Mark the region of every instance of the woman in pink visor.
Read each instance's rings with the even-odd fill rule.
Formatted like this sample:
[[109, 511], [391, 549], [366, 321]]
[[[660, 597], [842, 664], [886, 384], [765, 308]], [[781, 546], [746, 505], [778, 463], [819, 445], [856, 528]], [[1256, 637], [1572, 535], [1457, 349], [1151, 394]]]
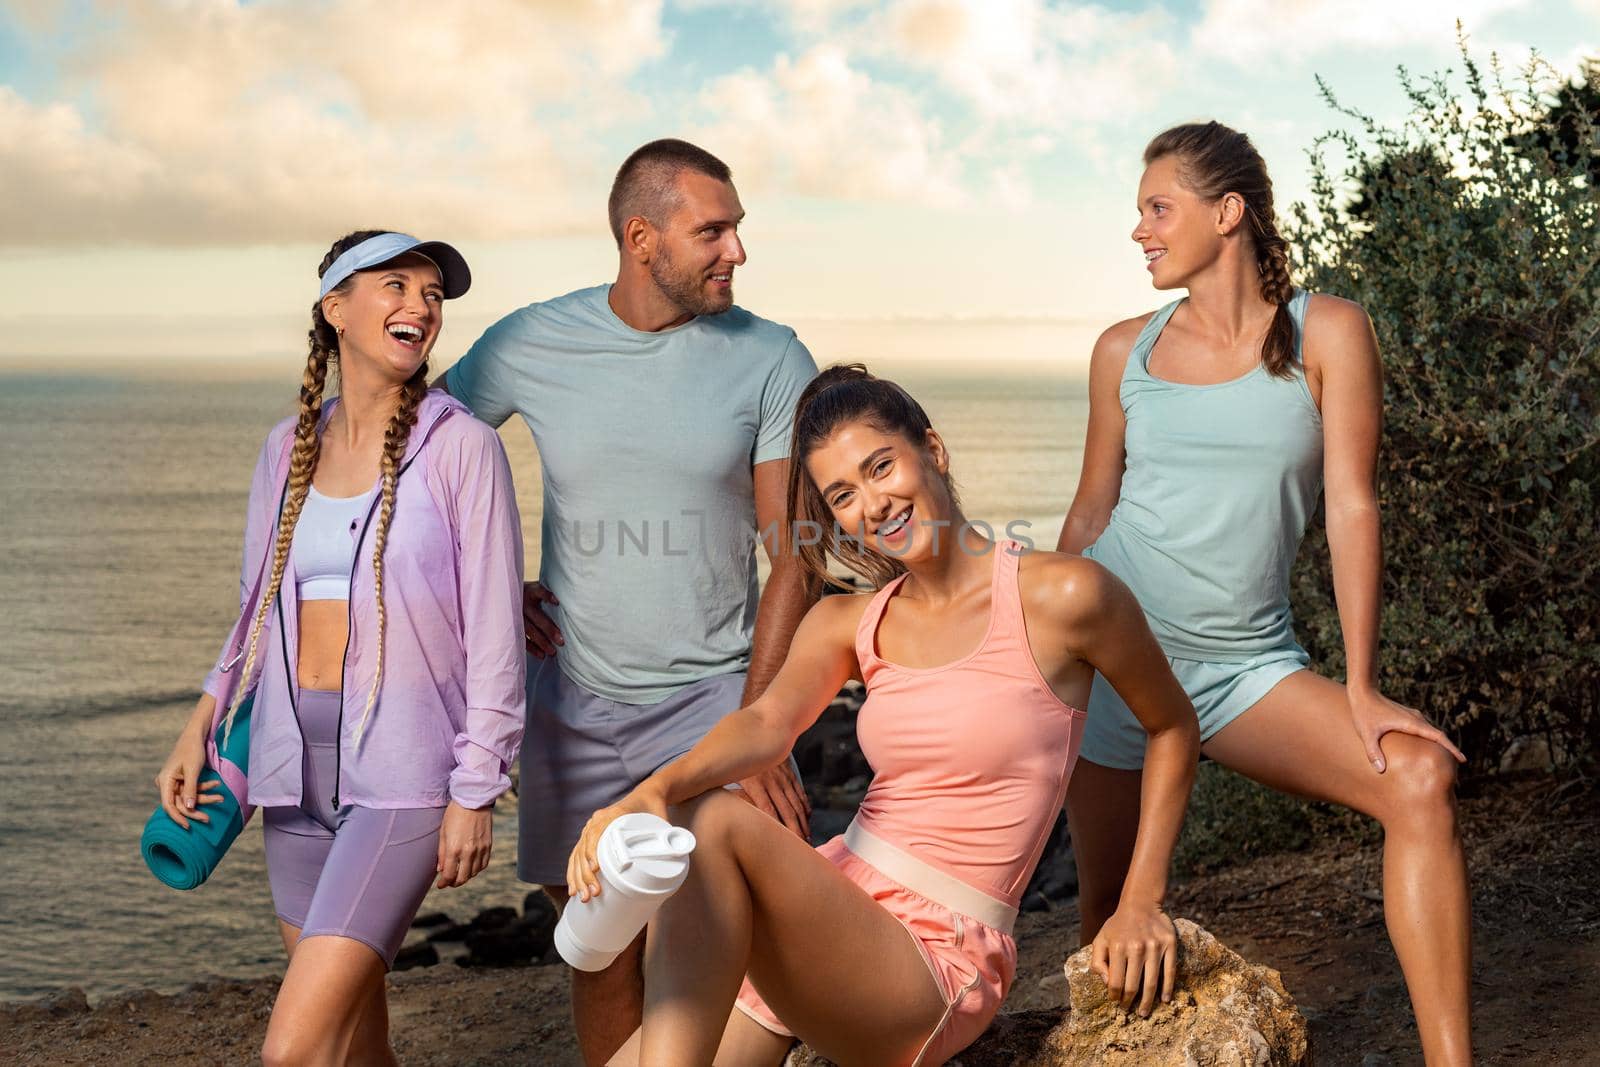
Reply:
[[[761, 698], [724, 720], [692, 751], [592, 818], [569, 862], [569, 891], [581, 899], [598, 892], [596, 843], [609, 822], [629, 812], [651, 812], [691, 828], [698, 840], [687, 881], [656, 916], [647, 941], [645, 1022], [613, 1063], [777, 1065], [797, 1036], [828, 1058], [844, 1064], [940, 1064], [978, 1038], [998, 1010], [1015, 975], [1016, 949], [1011, 933], [1018, 903], [1062, 804], [1083, 732], [1085, 705], [1096, 670], [1118, 688], [1148, 733], [1138, 847], [1120, 905], [1093, 943], [1095, 966], [1122, 1002], [1145, 1013], [1173, 992], [1176, 934], [1162, 907], [1168, 868], [1192, 782], [1199, 745], [1194, 713], [1128, 589], [1093, 561], [990, 539], [962, 515], [944, 444], [920, 406], [898, 386], [852, 364], [824, 370], [799, 400], [791, 457], [797, 528], [818, 532], [815, 544], [796, 543], [809, 574], [826, 583], [829, 557], [875, 584], [877, 592], [823, 597], [802, 622], [782, 670]], [[867, 686], [857, 732], [875, 777], [847, 832], [815, 850], [720, 786], [776, 765], [851, 677]]]

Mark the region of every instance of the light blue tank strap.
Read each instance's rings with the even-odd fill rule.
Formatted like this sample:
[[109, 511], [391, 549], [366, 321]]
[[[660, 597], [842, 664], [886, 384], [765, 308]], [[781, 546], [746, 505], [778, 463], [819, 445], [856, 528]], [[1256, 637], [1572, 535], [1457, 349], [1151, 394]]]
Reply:
[[1311, 294], [1307, 290], [1296, 288], [1287, 306], [1296, 328], [1295, 352], [1296, 360], [1296, 373], [1303, 373], [1303, 349], [1305, 316]]
[[1162, 331], [1184, 298], [1180, 298], [1163, 307], [1154, 313], [1135, 340], [1124, 368], [1123, 380], [1131, 376], [1148, 378], [1147, 363], [1151, 350]]

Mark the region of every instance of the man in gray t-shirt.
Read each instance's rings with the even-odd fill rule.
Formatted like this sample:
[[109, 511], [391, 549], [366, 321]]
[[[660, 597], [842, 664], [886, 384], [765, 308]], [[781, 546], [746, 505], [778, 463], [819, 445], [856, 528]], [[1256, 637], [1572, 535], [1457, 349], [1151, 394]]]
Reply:
[[[759, 697], [781, 665], [796, 627], [810, 603], [785, 522], [790, 437], [796, 401], [817, 368], [795, 332], [732, 305], [732, 273], [746, 258], [737, 231], [743, 213], [726, 164], [682, 141], [657, 141], [638, 149], [620, 168], [610, 199], [611, 225], [621, 254], [617, 281], [522, 308], [491, 327], [444, 377], [445, 388], [494, 426], [520, 413], [535, 437], [544, 477], [540, 582], [530, 583], [525, 611], [532, 665], [519, 794], [519, 873], [565, 904], [565, 863], [589, 816], [692, 747], [720, 718]], [[638, 954], [630, 950], [604, 973], [573, 973], [574, 1012], [586, 1061], [603, 1063], [638, 1025], [643, 1002]], [[792, 764], [739, 784], [749, 799], [805, 837], [808, 807]], [[754, 546], [761, 539], [773, 566], [765, 591], [758, 594]]]

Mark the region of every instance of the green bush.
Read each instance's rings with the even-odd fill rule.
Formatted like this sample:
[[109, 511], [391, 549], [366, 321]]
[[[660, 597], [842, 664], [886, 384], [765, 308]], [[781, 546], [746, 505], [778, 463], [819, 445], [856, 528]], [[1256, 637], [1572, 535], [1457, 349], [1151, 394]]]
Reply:
[[[1487, 73], [1462, 43], [1464, 94], [1453, 90], [1449, 75], [1399, 79], [1413, 109], [1397, 126], [1384, 124], [1340, 105], [1324, 83], [1324, 97], [1355, 125], [1316, 140], [1311, 204], [1296, 204], [1288, 230], [1306, 288], [1357, 300], [1373, 318], [1383, 360], [1385, 419], [1378, 474], [1385, 552], [1380, 683], [1385, 693], [1421, 709], [1451, 733], [1479, 769], [1493, 769], [1511, 737], [1543, 734], [1559, 758], [1588, 760], [1600, 735], [1600, 528], [1594, 507], [1600, 483], [1596, 390], [1600, 388], [1600, 139], [1600, 64], [1588, 64], [1580, 81], [1566, 85], [1539, 59], [1513, 78], [1491, 59]], [[1293, 600], [1300, 635], [1322, 668], [1342, 673], [1344, 659], [1324, 532], [1314, 523], [1294, 577]]]

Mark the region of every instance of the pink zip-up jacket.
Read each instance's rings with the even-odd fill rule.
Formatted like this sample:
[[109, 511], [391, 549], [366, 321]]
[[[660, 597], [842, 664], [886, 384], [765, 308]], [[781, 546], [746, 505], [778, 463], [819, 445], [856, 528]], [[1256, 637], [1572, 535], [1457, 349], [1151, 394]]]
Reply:
[[[496, 433], [448, 394], [432, 389], [423, 400], [400, 469], [384, 558], [384, 665], [375, 706], [358, 745], [357, 734], [377, 664], [377, 615], [372, 558], [381, 493], [375, 494], [360, 536], [350, 588], [350, 632], [344, 663], [336, 803], [385, 808], [441, 806], [451, 800], [471, 809], [486, 806], [509, 786], [508, 768], [518, 755], [525, 715], [525, 650], [521, 614], [523, 565], [520, 527], [510, 468]], [[295, 710], [298, 604], [292, 557], [263, 626], [252, 679], [240, 679], [256, 609], [269, 584], [279, 510], [285, 495], [296, 419], [290, 416], [271, 430], [258, 459], [250, 491], [240, 586], [240, 616], [203, 688], [218, 700], [218, 722], [241, 681], [257, 691], [250, 724], [248, 805], [293, 807], [302, 801], [302, 739]], [[336, 403], [324, 405], [323, 427]]]

